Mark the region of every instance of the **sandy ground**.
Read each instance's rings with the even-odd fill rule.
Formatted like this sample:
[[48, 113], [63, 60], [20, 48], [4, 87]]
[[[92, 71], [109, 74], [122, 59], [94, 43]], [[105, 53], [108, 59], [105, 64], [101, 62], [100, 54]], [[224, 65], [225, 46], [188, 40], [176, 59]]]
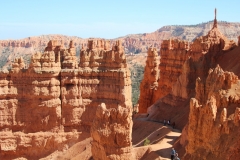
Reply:
[[[172, 146], [176, 141], [181, 134], [179, 130], [174, 129], [170, 126], [165, 126], [161, 123], [151, 121], [147, 121], [144, 115], [134, 119], [133, 132], [132, 136], [133, 136], [132, 140], [133, 146], [133, 153], [137, 156], [139, 160], [170, 160], [170, 154]], [[78, 143], [75, 144], [68, 148], [68, 147], [63, 151], [56, 151], [41, 160], [92, 160], [91, 145], [92, 138], [89, 138], [89, 133], [83, 133], [83, 136]], [[150, 140], [150, 144], [144, 147], [144, 142], [146, 138]]]
[[165, 138], [161, 139], [163, 140], [159, 142], [159, 143], [151, 145], [152, 150], [158, 153], [158, 155], [164, 159], [165, 160], [166, 160], [170, 159], [170, 155], [172, 147], [172, 146], [175, 142], [176, 140], [181, 134], [180, 132], [176, 131], [173, 130], [172, 132], [168, 133], [165, 137]]
[[82, 133], [82, 137], [80, 137], [79, 142], [75, 144], [68, 148], [66, 145], [66, 149], [62, 151], [58, 151], [58, 150], [54, 152], [46, 157], [41, 159], [42, 160], [91, 160], [92, 158], [91, 148], [91, 144], [92, 138], [91, 138], [89, 133]]
[[[133, 133], [133, 146], [137, 148], [143, 145], [146, 138], [150, 140], [150, 145], [147, 146], [151, 148], [151, 152], [155, 152], [159, 157], [159, 159], [167, 160], [170, 159], [170, 155], [171, 151], [173, 145], [181, 134], [180, 130], [174, 129], [170, 126], [165, 126], [161, 123], [149, 121], [146, 121], [146, 118], [138, 118], [134, 120]], [[157, 157], [153, 158], [157, 160]], [[146, 158], [143, 159], [147, 159], [147, 156]]]

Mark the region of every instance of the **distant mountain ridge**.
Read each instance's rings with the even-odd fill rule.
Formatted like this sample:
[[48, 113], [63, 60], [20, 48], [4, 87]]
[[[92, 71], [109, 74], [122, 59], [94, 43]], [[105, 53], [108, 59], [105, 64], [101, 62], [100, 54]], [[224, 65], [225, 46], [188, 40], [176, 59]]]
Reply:
[[[150, 33], [136, 34], [132, 34], [110, 40], [112, 44], [118, 39], [122, 39], [122, 42], [126, 53], [135, 53], [146, 52], [149, 46], [153, 46], [160, 50], [160, 45], [162, 40], [172, 38], [172, 37], [182, 39], [182, 40], [193, 41], [197, 37], [204, 35], [206, 35], [208, 31], [212, 28], [213, 20], [208, 22], [202, 23], [194, 25], [174, 25], [164, 26], [154, 32]], [[46, 47], [49, 40], [55, 39], [60, 41], [66, 48], [69, 43], [72, 39], [77, 50], [77, 55], [82, 45], [87, 46], [87, 40], [89, 39], [84, 39], [76, 36], [56, 35], [40, 35], [42, 36], [37, 36], [16, 40], [0, 40], [0, 67], [6, 66], [10, 65], [14, 58], [22, 56], [29, 63], [30, 56], [34, 53], [38, 51], [42, 51]], [[236, 22], [232, 23], [233, 22], [218, 21], [218, 27], [223, 34], [228, 38], [237, 42], [237, 38], [240, 34], [240, 23]]]

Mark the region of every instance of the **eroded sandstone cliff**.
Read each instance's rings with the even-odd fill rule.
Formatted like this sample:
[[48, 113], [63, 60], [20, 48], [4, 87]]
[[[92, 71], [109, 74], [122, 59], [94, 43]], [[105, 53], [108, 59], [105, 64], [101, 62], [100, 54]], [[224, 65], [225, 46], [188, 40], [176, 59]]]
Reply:
[[[23, 157], [33, 159], [38, 159], [48, 155], [56, 150], [64, 150], [86, 137], [82, 132], [90, 133], [90, 128], [99, 118], [96, 114], [97, 107], [104, 102], [106, 109], [114, 110], [121, 115], [126, 122], [121, 124], [124, 129], [119, 132], [118, 140], [120, 144], [115, 142], [116, 137], [108, 137], [111, 142], [117, 146], [114, 148], [110, 147], [112, 156], [118, 156], [118, 150], [125, 147], [131, 148], [131, 131], [132, 127], [131, 110], [132, 105], [131, 100], [131, 87], [130, 72], [127, 67], [126, 63], [125, 54], [120, 41], [116, 42], [111, 49], [108, 41], [103, 41], [89, 40], [87, 49], [82, 48], [80, 55], [80, 63], [78, 64], [76, 56], [76, 51], [71, 40], [68, 50], [64, 48], [59, 41], [50, 41], [45, 49], [44, 53], [38, 52], [32, 55], [31, 62], [26, 70], [23, 59], [21, 58], [15, 60], [10, 71], [6, 70], [2, 70], [0, 74], [0, 82], [1, 86], [0, 91], [0, 140], [1, 148], [0, 157], [4, 159], [12, 159], [18, 157]], [[113, 125], [117, 122], [109, 120], [101, 123]], [[107, 131], [115, 133], [116, 126]], [[94, 142], [96, 141], [103, 145], [104, 142], [97, 140], [93, 135]], [[120, 145], [127, 140], [127, 142], [124, 146]], [[93, 152], [94, 158], [98, 151]], [[91, 132], [97, 132], [93, 128]], [[109, 150], [105, 150], [107, 156]], [[94, 128], [99, 129], [96, 124]], [[120, 110], [115, 110], [120, 107]]]
[[146, 64], [144, 72], [144, 76], [140, 86], [140, 91], [139, 104], [140, 104], [139, 108], [139, 112], [142, 113], [146, 113], [147, 109], [146, 105], [147, 106], [150, 106], [153, 102], [153, 96], [158, 87], [159, 73], [159, 57], [156, 48], [149, 48], [147, 57]]
[[[158, 86], [157, 90], [153, 92], [152, 102], [152, 106], [144, 104], [140, 100], [140, 110], [145, 107], [145, 111], [149, 106], [149, 119], [153, 120], [162, 121], [166, 119], [176, 123], [179, 128], [183, 128], [188, 121], [189, 105], [190, 98], [195, 96], [195, 80], [199, 77], [204, 80], [206, 79], [209, 68], [215, 68], [221, 56], [222, 57], [232, 50], [236, 49], [236, 44], [232, 41], [228, 40], [218, 29], [217, 21], [215, 18], [214, 22], [213, 27], [206, 36], [201, 36], [191, 43], [183, 41], [175, 40], [171, 40], [165, 41], [162, 45], [160, 52], [161, 57], [160, 62], [160, 78], [158, 81]], [[145, 90], [141, 90], [141, 94], [145, 92]]]
[[[189, 45], [189, 49], [185, 49], [181, 52], [180, 48], [176, 49], [180, 52], [173, 54], [175, 58], [171, 58], [171, 54], [167, 54], [166, 60], [162, 65], [165, 65], [165, 68], [172, 68], [168, 70], [163, 68], [163, 74], [160, 68], [160, 77], [158, 86], [170, 84], [169, 87], [161, 88], [158, 93], [160, 99], [155, 102], [148, 110], [148, 119], [156, 121], [170, 120], [176, 123], [177, 128], [184, 129], [180, 141], [180, 146], [177, 142], [175, 146], [179, 152], [181, 158], [187, 160], [192, 159], [197, 160], [201, 159], [210, 160], [221, 159], [219, 160], [234, 159], [240, 159], [239, 148], [239, 101], [239, 96], [240, 92], [239, 87], [240, 82], [238, 78], [240, 73], [239, 60], [239, 55], [240, 47], [230, 40], [225, 37], [219, 30], [216, 18], [215, 16], [213, 27], [206, 36], [201, 36]], [[179, 53], [185, 54], [185, 59], [182, 57], [183, 62], [171, 65], [178, 61]], [[180, 72], [178, 72], [176, 64], [180, 64]], [[164, 50], [161, 49], [160, 55], [164, 54]], [[160, 67], [163, 59], [161, 56]], [[153, 94], [157, 95], [156, 90]]]
[[[159, 99], [165, 96], [171, 92], [172, 90], [172, 86], [176, 81], [179, 76], [182, 72], [182, 66], [188, 57], [188, 50], [189, 46], [188, 42], [178, 40], [178, 39], [173, 40], [169, 39], [171, 40], [164, 40], [161, 45], [160, 53], [161, 57], [160, 62], [160, 66], [158, 58], [151, 58], [152, 55], [148, 54], [148, 58], [146, 64], [147, 62], [145, 69], [144, 78], [141, 85], [143, 87], [140, 88], [142, 97], [140, 95], [139, 108], [139, 112], [143, 113], [147, 111], [147, 108]], [[149, 80], [149, 77], [153, 76], [156, 75], [153, 84], [152, 80]], [[152, 83], [150, 87], [146, 87], [146, 83]], [[144, 84], [146, 88], [143, 88]], [[154, 70], [151, 68], [155, 67]], [[156, 50], [155, 48], [151, 50]], [[144, 101], [148, 101], [149, 102], [144, 102]], [[141, 100], [144, 99], [146, 100]]]
[[240, 139], [239, 138], [239, 110], [240, 82], [238, 78], [239, 77], [233, 74], [235, 73], [224, 71], [218, 66], [215, 68], [209, 70], [206, 80], [203, 80], [199, 78], [196, 81], [196, 94], [195, 98], [192, 98], [190, 102], [190, 110], [188, 123], [184, 130], [181, 140], [181, 144], [186, 147], [186, 154], [184, 155], [184, 159], [205, 159], [210, 160], [217, 159], [221, 160], [234, 159], [239, 159], [240, 155], [238, 151]]

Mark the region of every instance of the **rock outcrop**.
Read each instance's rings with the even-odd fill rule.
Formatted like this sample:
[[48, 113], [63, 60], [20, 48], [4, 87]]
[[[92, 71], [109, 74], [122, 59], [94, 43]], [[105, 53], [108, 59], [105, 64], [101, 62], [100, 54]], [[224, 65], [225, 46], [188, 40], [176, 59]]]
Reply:
[[[176, 123], [177, 128], [183, 128], [183, 132], [180, 141], [181, 146], [179, 150], [185, 149], [185, 153], [180, 154], [181, 159], [197, 159], [213, 160], [240, 159], [239, 148], [239, 124], [240, 82], [238, 78], [240, 69], [238, 65], [232, 66], [231, 62], [237, 64], [239, 60], [235, 60], [239, 56], [232, 56], [239, 54], [240, 48], [233, 41], [229, 40], [219, 31], [216, 18], [215, 17], [213, 27], [206, 36], [199, 37], [190, 45], [188, 50], [186, 49], [182, 52], [177, 48], [180, 53], [186, 53], [180, 66], [180, 72], [172, 67], [170, 61], [173, 61], [170, 56], [166, 60], [165, 66], [171, 68], [167, 71], [160, 69], [160, 77], [158, 87], [162, 85], [170, 84], [171, 89], [160, 90], [160, 99], [155, 102], [148, 110], [148, 119], [156, 121], [170, 120]], [[161, 49], [160, 55], [165, 52]], [[176, 58], [180, 54], [174, 54]], [[233, 72], [226, 71], [226, 69], [233, 71]], [[162, 56], [161, 58], [160, 66], [161, 68]], [[167, 77], [164, 75], [173, 75]], [[176, 76], [173, 82], [174, 75]]]
[[[172, 122], [176, 122], [177, 127], [183, 128], [188, 121], [189, 105], [190, 98], [195, 96], [195, 80], [199, 77], [203, 80], [205, 80], [209, 69], [216, 67], [217, 63], [221, 57], [225, 56], [227, 53], [236, 48], [236, 44], [232, 41], [228, 40], [218, 29], [217, 20], [214, 20], [213, 28], [209, 31], [207, 35], [198, 38], [192, 43], [176, 40], [169, 40], [162, 43], [162, 47], [160, 51], [161, 58], [160, 63], [160, 77], [158, 85], [158, 89], [154, 92], [152, 104], [153, 104], [151, 108], [149, 108], [149, 119], [160, 121], [162, 121], [165, 119], [171, 119]], [[146, 106], [147, 105], [139, 103], [139, 106], [150, 107], [150, 105]]]
[[[83, 82], [92, 79], [90, 83], [94, 88], [90, 89], [89, 83], [82, 85], [82, 90], [86, 90], [82, 94], [82, 98], [86, 101], [88, 99], [92, 99], [92, 107], [84, 107], [93, 113], [93, 108], [98, 106], [96, 114], [90, 114], [90, 112], [86, 115], [88, 118], [84, 123], [91, 123], [94, 119], [91, 130], [91, 134], [93, 139], [92, 148], [93, 158], [102, 160], [107, 159], [130, 159], [132, 145], [131, 144], [132, 118], [131, 117], [132, 113], [131, 90], [130, 72], [126, 68], [126, 62], [124, 50], [121, 45], [121, 41], [117, 41], [115, 45], [110, 49], [109, 41], [98, 41], [90, 40], [88, 48], [87, 50], [82, 49], [80, 55], [80, 66], [87, 70], [92, 69], [93, 74], [85, 75]], [[106, 75], [106, 78], [99, 79], [100, 75]], [[100, 105], [99, 102], [105, 102]], [[99, 91], [104, 93], [97, 92]]]
[[[181, 75], [182, 71], [182, 67], [184, 63], [187, 59], [189, 54], [188, 49], [189, 51], [189, 43], [184, 41], [181, 41], [177, 39], [173, 40], [169, 39], [171, 40], [164, 40], [161, 45], [160, 53], [161, 57], [160, 62], [160, 66], [158, 61], [157, 63], [155, 57], [155, 61], [149, 63], [155, 64], [154, 63], [157, 65], [155, 70], [156, 74], [155, 72], [156, 77], [154, 82], [155, 84], [154, 88], [148, 87], [150, 89], [148, 89], [141, 87], [140, 90], [140, 95], [145, 95], [142, 97], [140, 97], [139, 104], [139, 112], [143, 113], [147, 111], [147, 108], [153, 104], [159, 99], [165, 96], [171, 92], [173, 84], [176, 83], [178, 77]], [[148, 65], [146, 65], [144, 74], [144, 78], [141, 84], [141, 86], [146, 86], [147, 83], [152, 83], [152, 81], [148, 80], [150, 78], [146, 78], [154, 75], [154, 74], [150, 72], [146, 72], [148, 69]]]
[[[171, 93], [173, 89], [173, 85], [177, 82], [178, 77], [184, 72], [183, 66], [186, 61], [191, 57], [193, 61], [198, 61], [199, 58], [208, 52], [216, 53], [224, 48], [216, 48], [216, 45], [222, 43], [219, 41], [226, 42], [225, 46], [231, 46], [232, 48], [233, 42], [228, 41], [218, 30], [213, 28], [208, 34], [207, 36], [204, 36], [197, 39], [192, 43], [176, 39], [164, 40], [161, 45], [160, 53], [161, 57], [160, 62], [160, 66], [158, 72], [161, 78], [158, 81], [157, 87], [152, 90], [148, 91], [148, 92], [153, 94], [145, 94], [145, 98], [149, 103], [143, 102], [140, 97], [140, 112], [146, 112], [147, 108], [159, 99]], [[212, 42], [212, 37], [216, 36], [213, 34], [220, 35], [216, 40]], [[149, 75], [147, 71], [143, 77], [148, 77]], [[152, 81], [147, 81], [143, 80], [142, 83], [148, 83]], [[143, 87], [141, 93], [147, 92]], [[184, 98], [188, 97], [185, 93]], [[224, 49], [229, 49], [228, 47]], [[148, 67], [146, 67], [146, 71], [147, 70]]]
[[159, 57], [156, 48], [149, 48], [147, 57], [146, 64], [144, 72], [144, 76], [140, 86], [140, 95], [139, 102], [140, 106], [138, 107], [140, 113], [146, 113], [147, 111], [147, 107], [145, 106], [150, 106], [153, 102], [152, 98], [154, 94], [158, 87], [159, 73]]
[[188, 124], [183, 131], [183, 135], [181, 140], [181, 144], [186, 147], [186, 154], [184, 155], [184, 159], [206, 159], [210, 160], [217, 159], [221, 160], [230, 159], [239, 159], [240, 155], [238, 151], [240, 139], [239, 138], [239, 120], [240, 86], [240, 82], [238, 78], [234, 73], [230, 72], [224, 71], [218, 66], [215, 68], [209, 70], [206, 80], [203, 80], [199, 78], [196, 81], [196, 94], [195, 98], [192, 98], [190, 102], [190, 110]]
[[[125, 124], [121, 122], [122, 128], [126, 131], [116, 132], [115, 121], [104, 122], [112, 127], [108, 132], [117, 133], [122, 145], [125, 142], [121, 141], [126, 139], [127, 143], [122, 146], [131, 149], [131, 128], [132, 130], [131, 109], [132, 105], [131, 100], [131, 87], [130, 72], [127, 67], [124, 51], [119, 40], [110, 50], [110, 45], [108, 41], [102, 41], [89, 40], [87, 49], [82, 49], [80, 54], [81, 58], [79, 65], [76, 56], [76, 50], [74, 47], [74, 42], [70, 41], [69, 48], [65, 49], [61, 42], [53, 40], [49, 42], [43, 53], [38, 52], [32, 55], [31, 62], [28, 69], [25, 69], [24, 60], [21, 58], [15, 60], [10, 71], [6, 70], [2, 70], [0, 74], [0, 82], [1, 86], [0, 91], [0, 142], [1, 146], [0, 159], [11, 159], [19, 157], [31, 158], [40, 158], [49, 154], [55, 150], [60, 150], [70, 147], [81, 139], [82, 132], [90, 133], [90, 129], [96, 116], [97, 107], [103, 102], [108, 109], [120, 107], [122, 109], [116, 111], [119, 117], [125, 120]], [[113, 156], [118, 156], [118, 150], [122, 147], [110, 148]], [[108, 140], [114, 142], [115, 136]], [[106, 154], [110, 153], [106, 149]], [[92, 129], [93, 133], [96, 130]]]
[[189, 47], [189, 43], [185, 41], [181, 41], [177, 39], [173, 40], [166, 40], [162, 42], [160, 53], [161, 58], [160, 61], [160, 77], [158, 84], [159, 87], [154, 96], [153, 102], [162, 97], [165, 96], [171, 92], [173, 84], [177, 81], [177, 79], [182, 72], [182, 67], [185, 61], [187, 60], [189, 52], [188, 53]]
[[104, 103], [102, 103], [97, 109], [96, 117], [93, 123], [93, 125], [91, 129], [91, 134], [93, 138], [92, 148], [93, 158], [97, 160], [114, 160], [118, 159], [125, 160], [130, 160], [134, 158], [134, 156], [132, 153], [132, 124], [131, 115], [132, 111], [131, 106], [125, 107], [121, 107], [120, 104], [117, 108], [113, 108], [107, 109]]

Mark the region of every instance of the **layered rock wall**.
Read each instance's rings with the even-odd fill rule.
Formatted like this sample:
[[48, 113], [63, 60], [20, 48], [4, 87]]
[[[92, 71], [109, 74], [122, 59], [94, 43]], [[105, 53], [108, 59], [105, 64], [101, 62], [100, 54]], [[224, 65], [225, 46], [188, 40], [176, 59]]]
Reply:
[[[239, 62], [239, 56], [240, 47], [230, 40], [225, 37], [219, 30], [216, 18], [215, 18], [213, 26], [206, 36], [202, 36], [196, 39], [189, 46], [189, 48], [182, 51], [179, 47], [175, 51], [169, 47], [171, 43], [167, 42], [165, 47], [163, 41], [160, 53], [161, 57], [160, 66], [160, 77], [158, 85], [158, 89], [153, 92], [156, 98], [151, 107], [145, 105], [145, 101], [140, 101], [140, 106], [148, 107], [148, 120], [158, 121], [163, 122], [163, 120], [170, 120], [176, 124], [176, 128], [183, 129], [182, 135], [180, 139], [180, 146], [177, 141], [174, 147], [179, 151], [181, 159], [189, 160], [190, 159], [197, 160], [201, 159], [206, 160], [221, 160], [240, 159], [239, 148], [240, 141], [239, 136], [239, 114], [240, 92], [239, 88], [240, 82], [238, 78], [240, 69]], [[183, 53], [182, 63], [178, 63], [176, 59], [180, 54], [178, 53]], [[225, 70], [231, 70], [231, 73]], [[173, 57], [170, 53], [173, 52]], [[179, 65], [180, 68], [175, 67]], [[140, 90], [144, 93], [146, 91]]]
[[[184, 127], [180, 142], [182, 146], [178, 150], [186, 149], [186, 154], [179, 155], [184, 159], [200, 159], [213, 160], [217, 159], [221, 160], [232, 159], [239, 159], [240, 156], [239, 151], [239, 102], [240, 93], [239, 88], [240, 81], [237, 76], [232, 72], [225, 71], [220, 67], [227, 68], [230, 64], [222, 65], [222, 62], [231, 63], [237, 56], [231, 58], [232, 53], [239, 53], [239, 47], [234, 42], [229, 40], [219, 31], [216, 19], [215, 19], [213, 27], [206, 36], [198, 37], [190, 46], [187, 55], [188, 57], [185, 61], [182, 66], [180, 75], [176, 79], [175, 83], [172, 83], [170, 92], [154, 103], [148, 110], [148, 119], [158, 121], [162, 121], [168, 119], [176, 123], [176, 128], [182, 128]], [[235, 65], [233, 70], [239, 74], [238, 70], [240, 69], [238, 65]], [[163, 83], [161, 73], [161, 68], [160, 70], [160, 78], [159, 82]], [[170, 78], [165, 77], [165, 81], [170, 81]], [[217, 64], [221, 61], [221, 65]]]
[[183, 41], [181, 41], [177, 39], [173, 40], [166, 40], [162, 42], [160, 53], [161, 58], [160, 61], [160, 77], [158, 84], [158, 91], [155, 93], [153, 101], [154, 102], [158, 99], [168, 94], [172, 91], [172, 87], [173, 85], [177, 80], [177, 79], [182, 72], [182, 67], [184, 63], [187, 59], [188, 58], [189, 42]]
[[[148, 54], [148, 58], [146, 64], [144, 75], [144, 78], [141, 84], [140, 93], [139, 108], [139, 112], [146, 113], [148, 107], [155, 103], [157, 100], [165, 96], [171, 92], [173, 84], [177, 81], [177, 79], [182, 72], [182, 67], [185, 61], [187, 60], [188, 56], [189, 43], [184, 41], [181, 41], [177, 39], [173, 40], [164, 40], [161, 45], [160, 54], [161, 58], [160, 61], [160, 66], [157, 58], [153, 59], [150, 57], [153, 55]], [[149, 67], [149, 64], [155, 64], [155, 69], [156, 70], [152, 69], [154, 66]], [[150, 80], [149, 81], [150, 77], [154, 76], [155, 74], [155, 78], [154, 81]], [[148, 84], [151, 84], [150, 87], [145, 86]]]
[[97, 109], [96, 117], [93, 123], [91, 130], [91, 134], [93, 138], [92, 149], [93, 154], [93, 158], [97, 160], [114, 160], [118, 159], [125, 160], [130, 160], [134, 158], [132, 151], [132, 125], [131, 114], [132, 110], [131, 106], [125, 106], [123, 107], [119, 105], [117, 107], [113, 107], [108, 110], [103, 102]]
[[[61, 66], [59, 61], [55, 59], [55, 53], [52, 51], [48, 51], [43, 54], [37, 53], [33, 55], [31, 63], [29, 69], [24, 69], [24, 66], [22, 58], [16, 59], [12, 66], [12, 69], [7, 73], [2, 72], [1, 74], [2, 80], [6, 86], [2, 86], [3, 90], [1, 96], [3, 101], [8, 101], [9, 98], [15, 98], [15, 111], [12, 111], [11, 117], [14, 121], [5, 123], [9, 123], [9, 127], [1, 126], [5, 129], [7, 128], [14, 132], [19, 131], [23, 131], [23, 129], [25, 133], [31, 133], [41, 131], [50, 131], [56, 127], [59, 129], [61, 122], [61, 111], [60, 88], [60, 83], [59, 74], [61, 70]], [[5, 109], [12, 104], [8, 104], [11, 100], [2, 107]]]
[[[160, 54], [161, 58], [159, 68], [160, 79], [158, 81], [158, 86], [155, 90], [153, 94], [148, 96], [152, 97], [150, 103], [146, 104], [147, 103], [140, 102], [140, 108], [144, 107], [142, 106], [148, 107], [154, 103], [159, 99], [171, 93], [172, 90], [177, 91], [173, 87], [177, 81], [180, 82], [179, 76], [181, 75], [184, 70], [183, 65], [188, 60], [198, 63], [201, 58], [202, 62], [194, 66], [196, 67], [202, 66], [203, 68], [197, 71], [193, 71], [197, 69], [193, 66], [189, 66], [191, 67], [193, 72], [200, 72], [195, 74], [197, 74], [201, 77], [206, 77], [205, 71], [209, 69], [210, 67], [215, 65], [216, 57], [224, 51], [231, 48], [235, 45], [233, 41], [229, 41], [217, 28], [213, 28], [213, 29], [209, 31], [208, 35], [197, 38], [193, 43], [191, 43], [184, 41], [176, 40], [178, 39], [172, 40], [164, 40], [161, 45]], [[184, 97], [183, 95], [177, 95], [183, 98], [189, 97], [185, 93]], [[149, 74], [145, 72], [145, 77]], [[141, 92], [145, 92], [145, 90], [141, 90]]]
[[[160, 77], [158, 85], [158, 89], [154, 91], [152, 105], [148, 112], [149, 114], [149, 119], [158, 121], [162, 121], [165, 119], [169, 119], [173, 122], [175, 122], [177, 127], [183, 128], [188, 121], [189, 105], [190, 98], [195, 96], [195, 80], [199, 77], [203, 80], [205, 80], [208, 74], [208, 70], [211, 68], [216, 67], [218, 61], [220, 57], [224, 56], [230, 51], [236, 48], [236, 44], [232, 41], [228, 40], [219, 30], [215, 20], [216, 25], [210, 30], [206, 36], [199, 37], [192, 43], [185, 42], [176, 40], [170, 40], [163, 42], [160, 52], [161, 57], [160, 66]], [[143, 106], [145, 109], [151, 106], [140, 103], [139, 106]]]
[[[54, 150], [61, 148], [65, 145], [72, 145], [77, 142], [81, 136], [81, 132], [90, 132], [90, 128], [95, 117], [97, 108], [101, 103], [105, 103], [107, 109], [116, 108], [120, 105], [123, 109], [127, 108], [129, 112], [123, 111], [127, 114], [129, 126], [125, 131], [131, 133], [131, 109], [132, 105], [131, 100], [131, 87], [130, 72], [127, 67], [126, 63], [125, 54], [119, 40], [110, 50], [110, 45], [108, 41], [102, 41], [89, 40], [88, 44], [88, 48], [81, 50], [80, 57], [80, 63], [78, 64], [76, 56], [76, 51], [71, 40], [67, 50], [57, 41], [50, 41], [43, 54], [38, 52], [32, 55], [31, 62], [28, 69], [25, 69], [24, 60], [21, 58], [15, 60], [10, 71], [6, 70], [1, 71], [0, 76], [0, 82], [1, 86], [0, 91], [0, 116], [1, 152], [0, 157], [6, 158], [24, 156], [27, 158], [40, 157], [49, 154]], [[28, 150], [35, 145], [34, 137], [38, 139], [41, 131], [43, 139], [39, 140], [39, 145], [35, 151]], [[43, 150], [52, 141], [56, 146]], [[56, 142], [59, 133], [65, 140]], [[128, 144], [131, 149], [131, 138], [128, 134]], [[18, 140], [19, 136], [23, 138], [22, 142]], [[70, 136], [73, 131], [75, 136]], [[24, 147], [26, 152], [21, 151]], [[52, 134], [49, 138], [48, 133]]]
[[140, 86], [140, 91], [139, 104], [140, 104], [139, 108], [139, 112], [142, 113], [146, 113], [147, 109], [148, 108], [145, 106], [149, 106], [153, 103], [152, 100], [154, 93], [157, 89], [158, 88], [159, 72], [159, 58], [156, 48], [149, 48], [147, 57], [146, 64], [144, 72], [144, 76]]

